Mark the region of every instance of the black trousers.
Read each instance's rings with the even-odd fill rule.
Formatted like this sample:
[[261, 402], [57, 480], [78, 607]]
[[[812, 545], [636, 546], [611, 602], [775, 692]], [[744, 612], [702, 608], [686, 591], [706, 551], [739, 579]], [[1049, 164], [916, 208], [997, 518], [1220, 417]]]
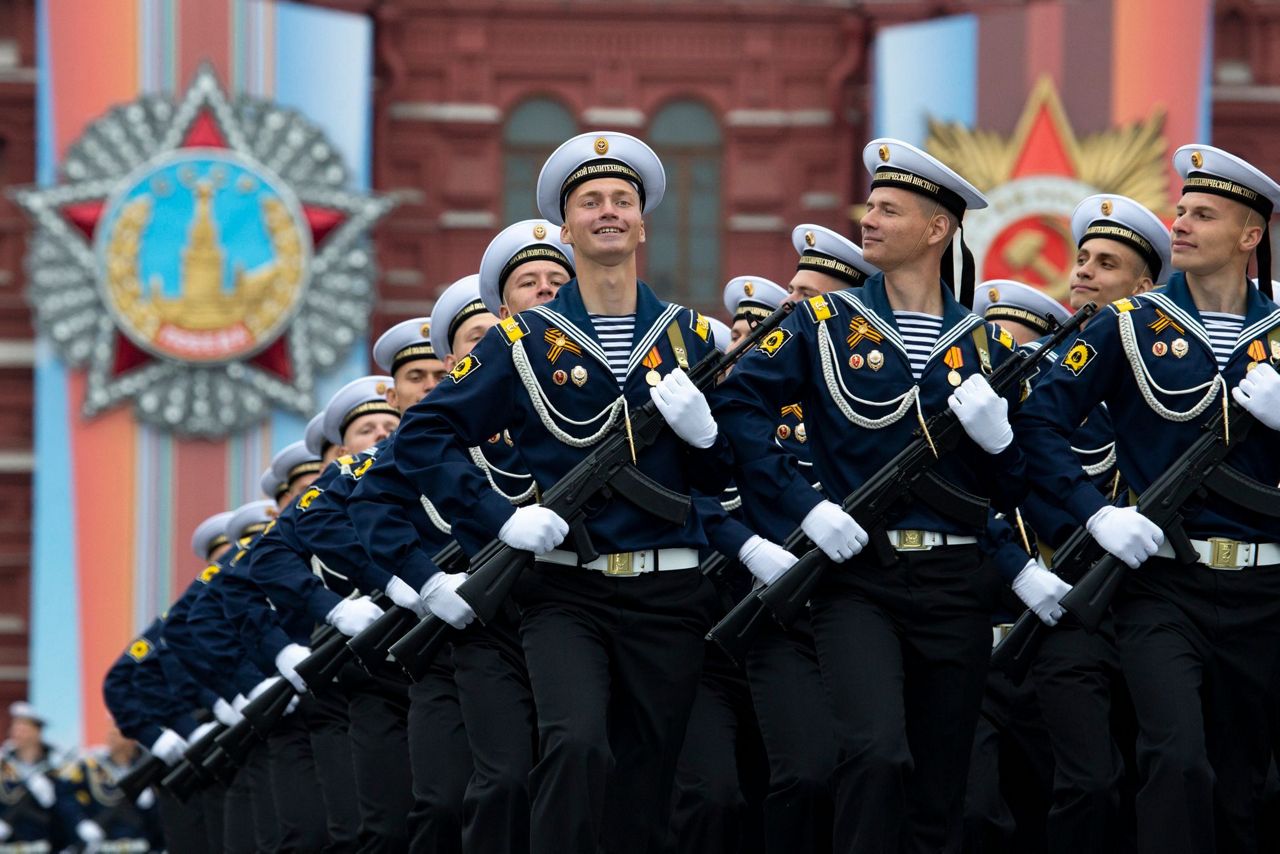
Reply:
[[652, 573], [628, 578], [611, 578], [594, 571], [537, 563], [518, 580], [514, 594], [522, 613], [521, 636], [536, 704], [540, 753], [531, 775], [531, 850], [537, 854], [582, 854], [660, 851], [667, 831], [673, 776], [701, 670], [704, 640], [715, 605], [715, 591], [697, 570]]
[[831, 780], [836, 764], [835, 726], [817, 659], [809, 617], [805, 613], [788, 631], [773, 623], [762, 632], [746, 657], [745, 667], [769, 767], [769, 784], [763, 807], [765, 850], [771, 854], [819, 854], [830, 851], [832, 819]]
[[464, 799], [463, 849], [469, 854], [523, 854], [529, 850], [529, 775], [533, 767], [536, 744], [536, 724], [533, 699], [515, 620], [504, 616], [484, 627], [475, 624], [455, 643], [453, 651], [454, 677], [473, 768]]
[[413, 807], [409, 817], [412, 852], [424, 854], [452, 854], [462, 851], [462, 831], [466, 788], [474, 770], [454, 677], [454, 666], [451, 654], [446, 650], [439, 655], [424, 678], [409, 687], [408, 743], [412, 770]]
[[282, 852], [322, 852], [327, 848], [327, 821], [303, 707], [315, 702], [309, 693], [299, 698], [299, 707], [279, 721], [267, 739], [271, 778], [279, 837], [278, 850]]
[[309, 694], [310, 702], [303, 703], [300, 709], [309, 731], [315, 772], [326, 817], [326, 832], [330, 850], [336, 852], [353, 851], [357, 845], [360, 823], [360, 812], [351, 749], [347, 698], [335, 684]]
[[1116, 649], [1113, 623], [1109, 619], [1092, 636], [1068, 617], [1044, 637], [1028, 681], [1034, 685], [1051, 744], [1054, 762], [1053, 802], [1047, 817], [1049, 851], [1055, 854], [1088, 851], [1103, 854], [1132, 850], [1132, 798], [1126, 780], [1125, 754], [1131, 755], [1135, 724]]
[[266, 743], [259, 741], [249, 749], [244, 763], [237, 771], [223, 798], [224, 812], [223, 822], [224, 850], [230, 854], [275, 852], [280, 848], [273, 789], [271, 783], [268, 749]]
[[745, 854], [763, 851], [761, 808], [768, 773], [745, 675], [715, 645], [707, 644], [701, 676], [676, 769], [670, 827], [665, 850], [671, 854]]
[[1234, 571], [1218, 571], [1199, 566], [1185, 567], [1169, 559], [1153, 558], [1137, 570], [1129, 572], [1114, 605], [1118, 647], [1139, 725], [1137, 756], [1141, 785], [1136, 799], [1139, 852], [1257, 852], [1257, 810], [1271, 756], [1266, 696], [1280, 659], [1280, 565]]
[[1036, 854], [1046, 851], [1045, 815], [1050, 804], [1053, 774], [1053, 760], [1048, 737], [1031, 680], [1015, 685], [1001, 672], [993, 670], [988, 673], [981, 712], [976, 728], [966, 787], [963, 850], [967, 854]]
[[[197, 803], [203, 815], [203, 822], [208, 852], [220, 852], [230, 849], [226, 842], [224, 827], [225, 813], [225, 802], [228, 795], [228, 785], [221, 781], [214, 781], [193, 796], [191, 803]], [[170, 850], [176, 850], [170, 845]]]
[[162, 787], [155, 787], [156, 803], [167, 849], [175, 852], [180, 851], [201, 854], [208, 852], [215, 854], [221, 850], [220, 841], [218, 847], [210, 848], [202, 801], [198, 796], [185, 803], [179, 800]]
[[358, 852], [407, 852], [409, 848], [408, 817], [413, 804], [412, 784], [407, 733], [408, 698], [406, 684], [367, 674], [355, 664], [349, 664], [342, 671], [340, 682], [347, 695], [352, 759], [361, 819]]
[[824, 683], [831, 697], [838, 747], [838, 760], [833, 780], [835, 805], [834, 849], [841, 852], [937, 853], [959, 834], [967, 769], [991, 648], [990, 618], [998, 577], [980, 561], [977, 546], [948, 546], [920, 552], [901, 552], [894, 566], [882, 566], [870, 554], [833, 567], [823, 575], [810, 610]]

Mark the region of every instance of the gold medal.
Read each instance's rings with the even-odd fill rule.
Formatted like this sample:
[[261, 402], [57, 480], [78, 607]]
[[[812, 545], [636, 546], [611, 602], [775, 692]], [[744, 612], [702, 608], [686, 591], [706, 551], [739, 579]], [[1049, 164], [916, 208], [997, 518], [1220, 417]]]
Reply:
[[1255, 361], [1248, 362], [1246, 369], [1246, 373], [1254, 370], [1258, 366], [1259, 362]]
[[578, 365], [571, 368], [570, 376], [574, 384], [578, 387], [582, 387], [588, 379], [588, 375], [586, 369], [582, 365]]
[[650, 369], [645, 375], [645, 381], [651, 387], [656, 386], [661, 382], [662, 376], [656, 369]]
[[552, 376], [553, 382], [557, 385], [564, 385], [568, 379], [568, 374], [563, 370], [555, 370]]
[[1186, 356], [1189, 350], [1189, 346], [1186, 340], [1182, 338], [1176, 338], [1170, 346], [1171, 351], [1174, 356], [1178, 358], [1182, 358]]
[[947, 375], [947, 379], [950, 385], [957, 388], [962, 382], [962, 377], [957, 370], [951, 369]]
[[874, 371], [880, 370], [884, 364], [884, 357], [882, 352], [878, 350], [872, 350], [867, 356], [867, 365]]
[[784, 424], [782, 424], [777, 427], [776, 434], [779, 439], [784, 441], [790, 437], [791, 433], [791, 428]]

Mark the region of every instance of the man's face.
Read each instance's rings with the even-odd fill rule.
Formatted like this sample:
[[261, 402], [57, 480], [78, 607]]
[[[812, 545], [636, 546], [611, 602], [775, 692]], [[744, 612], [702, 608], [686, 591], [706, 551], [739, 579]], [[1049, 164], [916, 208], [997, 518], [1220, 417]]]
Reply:
[[570, 279], [570, 275], [563, 266], [552, 261], [544, 260], [533, 260], [516, 267], [508, 277], [502, 291], [503, 301], [500, 311], [500, 318], [505, 318], [530, 308], [547, 303], [554, 298], [560, 286]]
[[359, 454], [391, 435], [399, 424], [399, 417], [385, 413], [370, 413], [358, 417], [348, 425], [343, 434], [342, 454]]
[[751, 324], [749, 320], [745, 318], [739, 318], [734, 320], [731, 326], [731, 346], [737, 344], [739, 340], [750, 333], [751, 329]]
[[645, 238], [639, 195], [636, 189], [630, 182], [617, 178], [601, 178], [587, 181], [573, 190], [566, 201], [564, 225], [561, 234], [561, 241], [573, 246], [576, 254], [592, 260], [602, 266], [616, 266], [632, 256]]
[[208, 561], [210, 563], [215, 563], [230, 549], [231, 545], [229, 542], [218, 545], [209, 552]]
[[41, 728], [32, 721], [25, 718], [15, 718], [10, 722], [9, 738], [13, 743], [14, 747], [20, 749], [33, 749], [41, 745]]
[[444, 363], [436, 357], [410, 360], [396, 369], [393, 379], [393, 386], [387, 391], [386, 398], [389, 404], [402, 413], [425, 397], [441, 382], [447, 373]]
[[1092, 238], [1083, 244], [1078, 250], [1070, 284], [1069, 303], [1073, 311], [1092, 301], [1101, 308], [1121, 298], [1144, 292], [1153, 286], [1145, 263], [1137, 251], [1127, 244], [1106, 238]]
[[786, 301], [796, 303], [803, 301], [822, 294], [848, 287], [846, 283], [834, 277], [810, 269], [801, 269], [796, 272], [787, 286], [788, 294]]
[[861, 221], [863, 255], [868, 262], [883, 271], [890, 272], [915, 258], [930, 242], [932, 219], [943, 211], [939, 205], [922, 198], [918, 194], [896, 187], [878, 187], [872, 190], [868, 198], [866, 213]]
[[487, 312], [482, 312], [470, 317], [460, 325], [455, 332], [451, 343], [453, 352], [446, 357], [444, 364], [446, 371], [451, 371], [456, 364], [468, 355], [486, 334], [488, 330], [498, 323], [498, 318]]
[[1250, 216], [1251, 211], [1243, 204], [1211, 194], [1191, 192], [1183, 195], [1176, 208], [1176, 217], [1172, 225], [1172, 264], [1177, 269], [1197, 275], [1209, 275], [1218, 271], [1240, 255], [1251, 253], [1261, 238], [1262, 229], [1259, 216]]

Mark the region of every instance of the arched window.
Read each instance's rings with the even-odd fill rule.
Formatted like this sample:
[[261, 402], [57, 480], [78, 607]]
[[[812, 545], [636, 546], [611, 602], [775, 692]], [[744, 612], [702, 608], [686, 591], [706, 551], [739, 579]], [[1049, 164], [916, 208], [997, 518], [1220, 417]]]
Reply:
[[523, 101], [508, 116], [504, 130], [504, 154], [503, 225], [539, 216], [536, 201], [536, 185], [539, 172], [546, 159], [556, 147], [578, 133], [576, 123], [569, 111], [556, 101], [542, 98]]
[[717, 120], [709, 110], [695, 101], [676, 101], [668, 104], [653, 117], [646, 139], [663, 161], [667, 179], [666, 195], [661, 205], [646, 218], [645, 277], [662, 299], [708, 309], [719, 304], [720, 282], [722, 136]]

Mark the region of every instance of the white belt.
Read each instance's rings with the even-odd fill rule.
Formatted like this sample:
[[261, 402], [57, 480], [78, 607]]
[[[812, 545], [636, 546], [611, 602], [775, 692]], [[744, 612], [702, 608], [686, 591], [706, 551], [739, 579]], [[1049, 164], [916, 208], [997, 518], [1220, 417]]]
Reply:
[[939, 546], [967, 545], [976, 544], [977, 540], [976, 536], [948, 534], [937, 532], [908, 529], [894, 529], [886, 531], [891, 545], [898, 551], [906, 551], [927, 550]]
[[611, 577], [629, 577], [657, 571], [688, 570], [700, 566], [698, 550], [690, 548], [664, 548], [602, 555], [587, 564], [581, 564], [575, 552], [557, 549], [537, 557], [538, 561], [599, 571]]
[[[1212, 538], [1208, 540], [1189, 540], [1197, 555], [1197, 562], [1208, 568], [1226, 570], [1238, 570], [1247, 567], [1280, 564], [1280, 543], [1247, 543], [1224, 538]], [[1172, 546], [1166, 539], [1154, 553], [1158, 556], [1172, 559], [1176, 557]]]

